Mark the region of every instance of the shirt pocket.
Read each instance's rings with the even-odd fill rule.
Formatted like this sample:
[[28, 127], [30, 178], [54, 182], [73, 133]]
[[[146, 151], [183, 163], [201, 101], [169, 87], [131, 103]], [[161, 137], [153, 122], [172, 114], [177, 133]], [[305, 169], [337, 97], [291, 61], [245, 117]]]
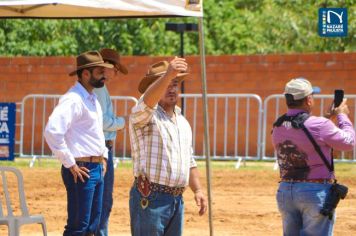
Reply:
[[153, 132], [155, 124], [152, 122], [150, 122], [146, 124], [143, 128], [143, 133], [144, 137], [152, 136], [153, 134]]

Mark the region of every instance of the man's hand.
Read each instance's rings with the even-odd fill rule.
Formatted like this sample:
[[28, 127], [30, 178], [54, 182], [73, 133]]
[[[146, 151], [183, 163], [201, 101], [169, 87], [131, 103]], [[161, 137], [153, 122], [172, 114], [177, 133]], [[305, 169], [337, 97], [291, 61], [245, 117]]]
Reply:
[[165, 93], [172, 80], [176, 78], [177, 74], [180, 72], [186, 72], [188, 67], [188, 65], [184, 58], [182, 58], [174, 57], [169, 63], [166, 73], [160, 77], [153, 83], [148, 87], [144, 94], [143, 100], [146, 105], [151, 108], [154, 108]]
[[349, 110], [347, 104], [346, 105], [347, 99], [344, 98], [342, 103], [336, 108], [334, 108], [334, 104], [333, 103], [329, 106], [328, 110], [325, 115], [324, 117], [328, 118], [329, 119], [333, 118], [337, 115], [342, 113], [347, 115], [349, 114]]
[[343, 99], [343, 101], [338, 107], [334, 108], [334, 113], [337, 115], [342, 113], [348, 115], [350, 113], [348, 107], [346, 103], [347, 101], [347, 99]]
[[179, 72], [186, 72], [188, 68], [188, 65], [184, 58], [175, 57], [172, 61], [169, 62], [169, 65], [166, 74], [167, 75], [172, 77], [172, 79], [176, 77]]
[[105, 176], [107, 169], [107, 161], [104, 157], [103, 162], [103, 176]]
[[198, 207], [200, 207], [199, 214], [201, 216], [206, 212], [207, 208], [207, 199], [206, 197], [201, 190], [196, 190], [194, 193], [194, 198]]
[[82, 182], [86, 182], [85, 181], [83, 177], [90, 178], [89, 173], [90, 171], [86, 168], [84, 167], [80, 167], [77, 164], [73, 165], [73, 166], [69, 168], [74, 178], [74, 182], [77, 183], [78, 176], [79, 178]]

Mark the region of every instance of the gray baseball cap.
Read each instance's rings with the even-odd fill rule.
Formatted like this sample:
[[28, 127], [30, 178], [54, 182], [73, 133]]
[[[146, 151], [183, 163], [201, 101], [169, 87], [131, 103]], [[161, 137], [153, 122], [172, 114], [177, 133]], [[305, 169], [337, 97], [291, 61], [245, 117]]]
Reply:
[[301, 78], [292, 79], [286, 84], [284, 94], [288, 94], [292, 95], [294, 100], [299, 100], [305, 98], [305, 97], [314, 93], [320, 93], [320, 88], [316, 87], [312, 87], [312, 84], [306, 79], [301, 77]]

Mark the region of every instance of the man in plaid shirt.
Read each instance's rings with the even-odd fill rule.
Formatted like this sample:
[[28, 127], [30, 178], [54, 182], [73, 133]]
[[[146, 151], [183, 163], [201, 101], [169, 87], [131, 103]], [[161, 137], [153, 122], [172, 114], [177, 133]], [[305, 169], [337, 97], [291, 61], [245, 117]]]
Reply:
[[130, 192], [130, 205], [131, 233], [136, 236], [143, 235], [182, 235], [184, 208], [182, 194], [187, 184], [192, 189], [200, 215], [204, 214], [207, 208], [207, 201], [201, 187], [196, 163], [192, 155], [192, 133], [190, 125], [181, 113], [180, 107], [176, 106], [178, 97], [178, 86], [188, 73], [181, 73], [187, 70], [188, 66], [184, 58], [175, 57], [171, 62], [163, 61], [151, 65], [147, 73], [140, 83], [138, 88], [142, 95], [138, 103], [132, 110], [129, 124], [132, 156], [135, 181]]

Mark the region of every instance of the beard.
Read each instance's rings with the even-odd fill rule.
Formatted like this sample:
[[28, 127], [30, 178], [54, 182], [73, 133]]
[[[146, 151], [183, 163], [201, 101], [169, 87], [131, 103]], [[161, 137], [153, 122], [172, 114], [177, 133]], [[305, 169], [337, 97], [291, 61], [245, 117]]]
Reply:
[[104, 85], [105, 77], [103, 77], [99, 80], [95, 79], [92, 74], [89, 81], [89, 84], [95, 88], [102, 88]]

